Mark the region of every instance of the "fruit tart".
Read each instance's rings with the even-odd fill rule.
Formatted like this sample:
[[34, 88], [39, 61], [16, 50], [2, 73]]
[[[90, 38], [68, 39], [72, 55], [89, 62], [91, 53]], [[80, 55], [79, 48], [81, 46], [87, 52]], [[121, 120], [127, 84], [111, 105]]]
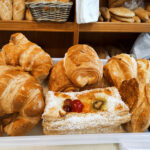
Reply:
[[90, 90], [79, 92], [75, 92], [65, 93], [49, 91], [46, 96], [46, 105], [45, 110], [42, 117], [43, 119], [43, 124], [42, 122], [44, 134], [50, 135], [61, 134], [79, 134], [102, 133], [123, 132], [123, 131], [120, 125], [129, 121], [130, 121], [130, 115], [128, 106], [122, 101], [118, 91], [117, 88], [113, 87], [108, 87], [110, 88], [105, 88]]

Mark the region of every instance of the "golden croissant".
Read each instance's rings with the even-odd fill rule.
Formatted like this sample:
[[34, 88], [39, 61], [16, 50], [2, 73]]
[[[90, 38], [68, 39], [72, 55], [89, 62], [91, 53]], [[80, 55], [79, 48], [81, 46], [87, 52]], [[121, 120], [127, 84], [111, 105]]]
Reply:
[[137, 76], [137, 65], [136, 61], [133, 57], [129, 57], [131, 56], [127, 54], [119, 54], [121, 55], [117, 55], [108, 60], [108, 61], [105, 65], [103, 70], [104, 76], [112, 86], [116, 86], [118, 89], [124, 80], [128, 80], [134, 78], [138, 77]]
[[48, 75], [53, 63], [52, 64], [52, 60], [49, 54], [46, 53], [42, 48], [35, 44], [29, 41], [24, 35], [20, 33], [15, 33], [17, 34], [13, 34], [10, 39], [10, 42], [2, 48], [2, 51], [0, 55], [3, 55], [3, 57], [0, 57], [0, 64], [7, 65], [17, 66], [17, 65], [21, 66], [24, 71], [28, 71], [29, 72], [41, 83]]
[[65, 73], [65, 70], [63, 65], [64, 61], [62, 60], [58, 62], [54, 65], [54, 66], [51, 72], [49, 80], [49, 90], [56, 92], [67, 92], [80, 91], [78, 90], [80, 89], [75, 86], [73, 84], [68, 78]]
[[103, 65], [97, 54], [93, 48], [87, 45], [74, 45], [76, 46], [72, 46], [65, 55], [64, 62], [64, 66], [66, 73], [66, 74], [71, 81], [77, 86], [79, 87], [83, 87], [86, 85], [96, 84], [96, 83], [102, 79], [103, 73]]
[[44, 108], [44, 104], [42, 88], [40, 84], [36, 81], [36, 79], [27, 73], [20, 71], [22, 70], [18, 67], [6, 66], [1, 65], [0, 68], [0, 91], [1, 89], [0, 96], [0, 123], [1, 121], [4, 129], [4, 132], [8, 135], [14, 136], [23, 135], [25, 134], [33, 128], [39, 121], [43, 112]]

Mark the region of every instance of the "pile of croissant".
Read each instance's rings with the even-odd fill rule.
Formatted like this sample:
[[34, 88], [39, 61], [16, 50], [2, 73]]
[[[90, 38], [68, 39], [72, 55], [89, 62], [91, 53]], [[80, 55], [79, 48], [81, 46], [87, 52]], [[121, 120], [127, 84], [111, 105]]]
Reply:
[[0, 53], [0, 129], [0, 134], [6, 133], [8, 135], [14, 136], [23, 135], [29, 132], [40, 120], [45, 107], [44, 97], [42, 85], [49, 74], [48, 89], [55, 92], [71, 92], [82, 91], [90, 89], [101, 88], [115, 86], [119, 91], [123, 101], [128, 105], [131, 115], [131, 120], [123, 126], [129, 132], [143, 132], [149, 127], [150, 121], [149, 122], [150, 114], [150, 62], [144, 59], [136, 60], [128, 54], [121, 54], [110, 58], [104, 66], [102, 62], [93, 48], [87, 45], [76, 45], [69, 48], [63, 59], [58, 62], [54, 65], [50, 55], [46, 53], [43, 49], [34, 43], [30, 42], [22, 33], [16, 33], [11, 36], [9, 43], [5, 45]]
[[12, 35], [8, 44], [3, 47], [0, 53], [0, 111], [0, 134], [6, 133], [8, 135], [14, 136], [19, 135], [23, 135], [30, 131], [40, 120], [45, 106], [43, 91], [41, 84], [47, 77], [51, 68], [52, 68], [53, 63], [50, 55], [45, 52], [42, 48], [35, 44], [29, 41], [22, 33], [17, 33]]
[[64, 59], [55, 64], [51, 72], [49, 80], [49, 90], [57, 92], [64, 92], [81, 91], [89, 89], [101, 88], [114, 86], [118, 89], [123, 101], [127, 104], [130, 110], [131, 116], [131, 121], [124, 125], [124, 129], [129, 132], [143, 132], [149, 127], [150, 123], [150, 65], [150, 61], [144, 59], [136, 60], [128, 54], [123, 54], [117, 55], [109, 59], [107, 63], [103, 66], [101, 60], [99, 60], [97, 55], [93, 48], [86, 45], [77, 45], [72, 47], [71, 47], [65, 55]]

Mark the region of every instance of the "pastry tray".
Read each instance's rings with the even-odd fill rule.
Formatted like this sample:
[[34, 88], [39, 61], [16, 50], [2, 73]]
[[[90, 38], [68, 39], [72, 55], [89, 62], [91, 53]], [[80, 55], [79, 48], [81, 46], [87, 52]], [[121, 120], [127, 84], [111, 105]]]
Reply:
[[[132, 142], [130, 143], [138, 142], [136, 143], [143, 142], [150, 142], [150, 132], [140, 133], [128, 133], [102, 134], [86, 134], [68, 135], [43, 135], [43, 134], [41, 123], [41, 122], [36, 126], [34, 127], [32, 131], [29, 132], [26, 136], [10, 137], [6, 136], [2, 137], [0, 137], [0, 147], [5, 147], [5, 146], [9, 147], [14, 146], [35, 146], [62, 145], [70, 145], [89, 144], [97, 144], [123, 143], [127, 143]], [[55, 63], [63, 58], [53, 58], [54, 63]], [[108, 61], [106, 60], [102, 60], [104, 64]]]

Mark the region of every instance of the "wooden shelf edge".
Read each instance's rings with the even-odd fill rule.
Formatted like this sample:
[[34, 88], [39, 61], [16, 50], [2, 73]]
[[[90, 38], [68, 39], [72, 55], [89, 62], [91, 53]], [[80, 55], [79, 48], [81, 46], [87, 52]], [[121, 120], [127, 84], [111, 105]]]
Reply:
[[108, 22], [110, 23], [106, 22], [97, 22], [97, 23], [81, 24], [79, 26], [79, 32], [131, 32], [135, 33], [146, 32], [150, 32], [150, 24], [148, 23], [114, 23]]
[[45, 22], [41, 22], [29, 21], [23, 20], [25, 21], [0, 21], [0, 30], [3, 31], [39, 31], [56, 32], [74, 32], [74, 22], [59, 23]]

